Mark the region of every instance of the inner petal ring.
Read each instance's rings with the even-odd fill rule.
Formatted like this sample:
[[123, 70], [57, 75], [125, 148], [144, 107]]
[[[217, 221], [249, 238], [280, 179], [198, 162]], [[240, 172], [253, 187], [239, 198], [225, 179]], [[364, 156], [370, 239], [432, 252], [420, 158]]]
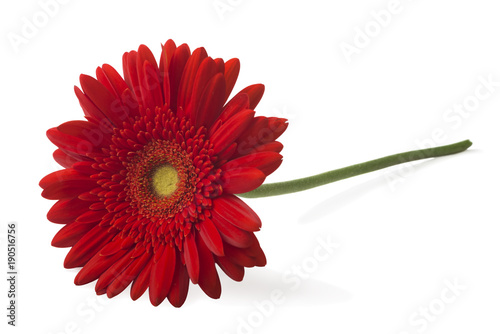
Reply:
[[194, 194], [197, 176], [194, 166], [186, 151], [182, 149], [175, 143], [164, 140], [158, 140], [148, 144], [131, 159], [127, 167], [128, 194], [131, 203], [144, 217], [171, 217], [182, 209], [192, 201]]

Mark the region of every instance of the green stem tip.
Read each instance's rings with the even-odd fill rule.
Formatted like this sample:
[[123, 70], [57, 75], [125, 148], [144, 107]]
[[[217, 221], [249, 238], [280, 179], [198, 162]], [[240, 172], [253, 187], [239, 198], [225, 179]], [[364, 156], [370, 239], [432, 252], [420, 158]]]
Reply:
[[358, 164], [299, 179], [282, 182], [264, 184], [252, 191], [237, 195], [246, 198], [255, 198], [282, 195], [302, 191], [359, 175], [382, 169], [387, 167], [418, 160], [448, 155], [462, 152], [468, 149], [473, 143], [469, 140], [454, 143], [454, 144], [425, 149], [410, 151], [392, 155]]

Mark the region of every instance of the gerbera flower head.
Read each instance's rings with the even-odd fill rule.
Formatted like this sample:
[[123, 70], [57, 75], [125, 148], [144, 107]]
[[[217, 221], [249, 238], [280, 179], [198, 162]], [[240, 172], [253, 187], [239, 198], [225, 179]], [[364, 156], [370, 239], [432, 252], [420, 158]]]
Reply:
[[156, 306], [167, 298], [173, 306], [180, 307], [185, 301], [190, 281], [198, 285], [210, 298], [220, 298], [221, 287], [216, 265], [233, 280], [242, 281], [245, 267], [265, 266], [266, 258], [254, 234], [262, 226], [258, 215], [235, 194], [247, 192], [259, 187], [268, 175], [279, 167], [283, 158], [279, 153], [283, 147], [276, 139], [285, 131], [287, 124], [283, 118], [255, 116], [255, 108], [263, 95], [264, 86], [260, 84], [248, 86], [228, 100], [239, 73], [239, 60], [211, 59], [202, 47], [191, 52], [186, 44], [178, 46], [170, 39], [163, 47], [158, 63], [150, 50], [144, 45], [123, 55], [123, 78], [114, 68], [106, 64], [97, 68], [96, 77], [80, 75], [81, 88], [74, 87], [86, 120], [69, 121], [47, 131], [47, 136], [57, 147], [53, 157], [64, 169], [49, 174], [40, 181], [43, 197], [57, 201], [46, 215], [50, 221], [64, 225], [51, 242], [54, 247], [71, 247], [63, 263], [66, 268], [82, 267], [75, 279], [75, 284], [82, 285], [97, 280], [95, 287], [97, 294], [106, 294], [110, 298], [120, 293], [131, 284], [130, 295], [135, 300], [148, 290], [151, 303]]

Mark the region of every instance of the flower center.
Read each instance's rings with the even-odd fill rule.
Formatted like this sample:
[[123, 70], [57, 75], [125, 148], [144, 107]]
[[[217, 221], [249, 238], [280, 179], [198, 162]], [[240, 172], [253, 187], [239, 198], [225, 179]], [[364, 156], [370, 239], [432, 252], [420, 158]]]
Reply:
[[173, 166], [169, 164], [159, 166], [153, 173], [152, 178], [152, 187], [156, 194], [160, 197], [169, 197], [176, 191], [178, 187], [179, 177], [177, 171]]
[[161, 140], [159, 141], [154, 141], [145, 146], [143, 150], [139, 151], [129, 164], [127, 176], [128, 182], [128, 194], [131, 199], [131, 205], [135, 206], [144, 217], [167, 217], [182, 210], [193, 199], [196, 180], [196, 174], [190, 158], [177, 144], [167, 141]]
[[109, 212], [115, 215], [110, 224], [135, 240], [155, 248], [162, 244], [174, 244], [180, 250], [183, 246], [183, 240], [198, 223], [209, 217], [213, 199], [221, 195], [223, 191], [221, 178], [222, 170], [213, 166], [218, 157], [213, 156], [213, 145], [207, 138], [207, 131], [205, 127], [195, 128], [188, 118], [179, 118], [171, 111], [165, 108], [141, 109], [141, 117], [133, 124], [124, 123], [124, 129], [116, 129], [108, 152], [109, 156], [101, 159], [99, 166], [103, 171], [95, 175], [102, 190], [98, 194]]

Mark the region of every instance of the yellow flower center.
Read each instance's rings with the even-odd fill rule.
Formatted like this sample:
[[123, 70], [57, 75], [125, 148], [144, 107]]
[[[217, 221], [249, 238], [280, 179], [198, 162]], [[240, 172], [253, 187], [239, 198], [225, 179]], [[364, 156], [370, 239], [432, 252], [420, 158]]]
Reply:
[[179, 177], [177, 171], [173, 166], [169, 164], [159, 166], [153, 173], [152, 178], [152, 187], [156, 193], [160, 197], [168, 197], [172, 195], [176, 191], [178, 187]]

